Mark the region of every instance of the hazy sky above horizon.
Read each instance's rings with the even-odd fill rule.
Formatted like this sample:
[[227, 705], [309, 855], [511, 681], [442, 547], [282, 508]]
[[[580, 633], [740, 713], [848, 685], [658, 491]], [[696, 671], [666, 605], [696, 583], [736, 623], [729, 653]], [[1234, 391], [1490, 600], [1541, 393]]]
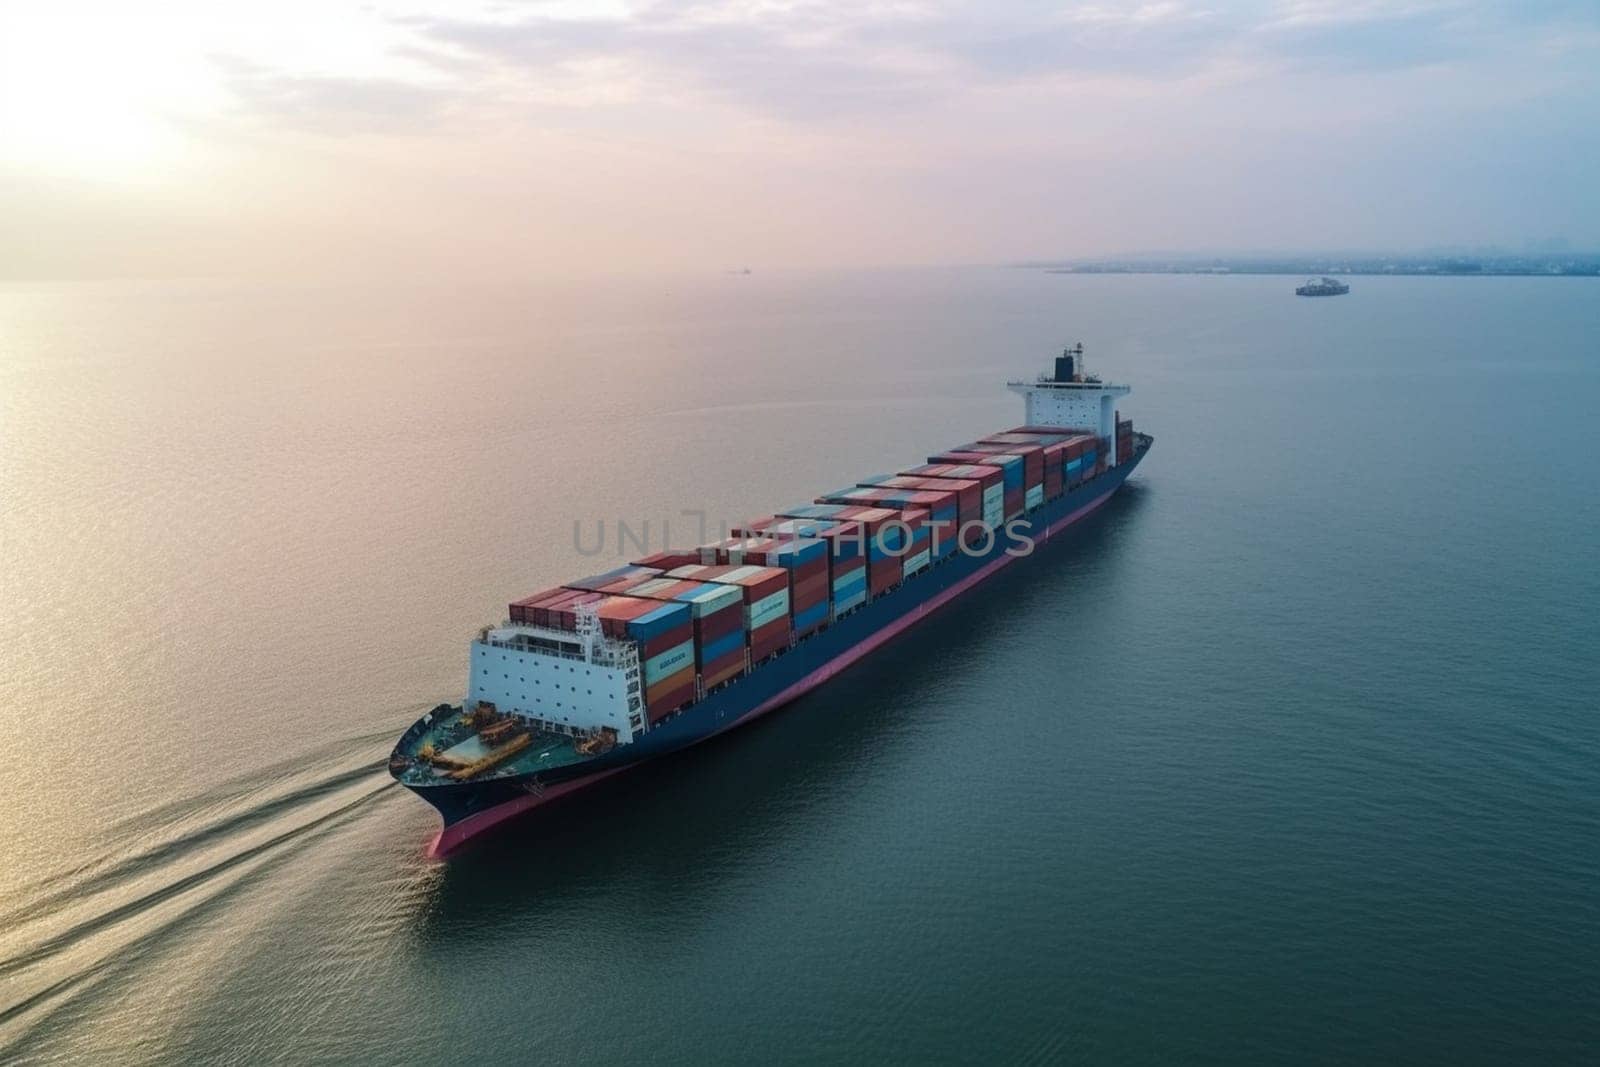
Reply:
[[1600, 247], [1600, 4], [1484, 2], [1040, 3], [807, 2], [600, 3], [174, 2], [0, 1], [0, 277], [367, 274], [552, 275], [632, 270], [988, 262], [1154, 250], [1392, 248], [1563, 240]]

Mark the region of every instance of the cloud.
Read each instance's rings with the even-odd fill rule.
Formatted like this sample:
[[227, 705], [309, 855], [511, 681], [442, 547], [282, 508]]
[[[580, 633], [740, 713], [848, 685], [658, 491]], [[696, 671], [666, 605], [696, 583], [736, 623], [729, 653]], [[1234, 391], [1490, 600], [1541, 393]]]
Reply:
[[428, 42], [494, 62], [548, 87], [584, 77], [587, 69], [603, 62], [606, 76], [632, 76], [647, 94], [711, 94], [765, 114], [785, 119], [808, 120], [902, 108], [937, 98], [947, 85], [921, 60], [874, 47], [857, 32], [858, 17], [824, 18], [813, 12], [779, 14], [758, 19], [710, 17], [704, 9], [677, 10], [651, 7], [630, 19], [568, 19], [537, 17], [509, 23], [446, 19], [410, 19], [405, 23]]
[[1483, 53], [1489, 44], [1482, 33], [1480, 24], [1467, 12], [1455, 6], [1430, 6], [1412, 9], [1394, 8], [1363, 9], [1345, 12], [1319, 6], [1297, 5], [1284, 17], [1264, 23], [1255, 34], [1255, 42], [1265, 53], [1294, 68], [1345, 71], [1401, 70], [1452, 61]]
[[236, 64], [224, 73], [240, 112], [308, 129], [386, 131], [435, 122], [444, 112], [534, 116], [572, 109], [718, 109], [791, 125], [888, 122], [913, 113], [933, 114], [977, 93], [1036, 91], [1044, 98], [1081, 84], [1155, 90], [1181, 82], [1193, 90], [1244, 80], [1270, 85], [1286, 79], [1356, 77], [1458, 64], [1502, 68], [1543, 37], [1581, 38], [1600, 27], [1600, 8], [1577, 3], [1544, 7], [1451, 0], [1398, 3], [1321, 0], [1235, 4], [1166, 0], [1142, 4], [1088, 3], [1062, 5], [1006, 0], [979, 5], [906, 2], [755, 4], [735, 2], [661, 3], [587, 18], [494, 7], [481, 16], [410, 14], [387, 19], [395, 70], [357, 79]]
[[314, 132], [329, 133], [412, 131], [431, 124], [445, 112], [454, 94], [449, 88], [390, 77], [359, 77], [289, 73], [230, 55], [212, 55], [211, 60], [226, 90], [246, 115]]

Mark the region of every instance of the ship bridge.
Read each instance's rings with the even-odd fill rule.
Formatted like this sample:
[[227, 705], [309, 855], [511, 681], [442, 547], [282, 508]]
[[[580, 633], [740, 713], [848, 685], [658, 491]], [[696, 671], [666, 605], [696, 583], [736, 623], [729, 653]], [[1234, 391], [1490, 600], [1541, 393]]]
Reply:
[[1042, 374], [1034, 381], [1014, 380], [1007, 383], [1008, 390], [1022, 396], [1026, 406], [1026, 425], [1090, 430], [1106, 441], [1109, 452], [1108, 463], [1114, 466], [1125, 458], [1117, 455], [1117, 399], [1131, 393], [1131, 386], [1105, 383], [1085, 370], [1083, 344], [1065, 349], [1056, 359], [1053, 374]]

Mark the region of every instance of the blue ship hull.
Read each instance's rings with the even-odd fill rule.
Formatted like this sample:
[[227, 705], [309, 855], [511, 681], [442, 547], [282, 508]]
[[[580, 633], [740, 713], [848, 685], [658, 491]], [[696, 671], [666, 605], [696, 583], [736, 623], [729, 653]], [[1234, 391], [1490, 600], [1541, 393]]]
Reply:
[[[689, 746], [754, 719], [803, 695], [1005, 566], [1026, 561], [1027, 556], [1010, 554], [1018, 543], [1001, 534], [985, 554], [953, 552], [924, 571], [796, 643], [790, 649], [665, 720], [635, 740], [590, 759], [549, 770], [457, 783], [406, 785], [440, 811], [445, 825], [430, 851], [439, 856], [513, 816], [646, 761]], [[1140, 434], [1133, 460], [1104, 472], [1021, 517], [1017, 529], [1034, 540], [1036, 549], [1105, 502], [1124, 482], [1146, 455], [1152, 439]], [[426, 724], [425, 718], [408, 731], [401, 744]]]

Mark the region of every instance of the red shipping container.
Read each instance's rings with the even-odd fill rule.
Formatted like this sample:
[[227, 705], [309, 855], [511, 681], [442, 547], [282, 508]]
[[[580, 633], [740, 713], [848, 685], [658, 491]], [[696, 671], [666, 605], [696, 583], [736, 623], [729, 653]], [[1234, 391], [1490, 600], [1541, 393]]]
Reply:
[[570, 617], [564, 628], [561, 624], [561, 609], [578, 601], [592, 602], [602, 599], [604, 595], [563, 588], [540, 597], [524, 607], [525, 618], [528, 623], [549, 628], [559, 628], [572, 629], [575, 623], [575, 617]]
[[520, 599], [511, 603], [508, 608], [510, 621], [518, 623], [531, 623], [529, 616], [530, 609], [543, 599], [563, 591], [562, 587], [553, 587]]
[[627, 621], [660, 609], [659, 603], [646, 599], [612, 595], [608, 595], [596, 605], [596, 613], [600, 620], [602, 631], [606, 636], [622, 638], [627, 636]]
[[681, 626], [662, 634], [643, 643], [640, 652], [640, 661], [646, 661], [661, 653], [693, 639], [694, 635], [692, 623], [687, 622]]
[[1059, 475], [1064, 474], [1064, 468], [1069, 456], [1070, 441], [1064, 441], [1057, 444], [1049, 446], [1045, 449], [1045, 461], [1047, 478], [1052, 470]]
[[741, 676], [745, 671], [745, 651], [742, 645], [737, 652], [724, 657], [701, 672], [701, 685], [708, 690], [729, 680]]
[[544, 607], [552, 598], [569, 596], [573, 590], [567, 589], [548, 589], [538, 595], [524, 598], [513, 605], [510, 616], [514, 622], [524, 622], [531, 625], [547, 625], [549, 614]]
[[831, 580], [835, 582], [866, 566], [867, 560], [865, 556], [858, 556], [850, 559], [838, 560], [830, 576]]
[[900, 582], [903, 576], [903, 561], [901, 557], [888, 557], [869, 562], [868, 585], [871, 595], [876, 597]]
[[650, 723], [654, 725], [666, 716], [695, 700], [694, 672], [690, 669], [661, 680], [647, 692], [645, 700], [646, 710]]
[[812, 607], [819, 602], [827, 599], [830, 591], [829, 577], [825, 572], [798, 583], [791, 592], [791, 614], [798, 616], [806, 609]]
[[788, 634], [781, 634], [769, 639], [765, 639], [750, 650], [752, 664], [761, 664], [789, 647]]
[[697, 642], [704, 644], [711, 642], [730, 633], [742, 630], [744, 625], [742, 604], [736, 603], [726, 608], [703, 616], [695, 620]]
[[576, 630], [577, 612], [578, 607], [592, 608], [605, 598], [604, 594], [580, 592], [571, 601], [564, 601], [551, 611], [551, 625], [561, 630]]
[[761, 627], [751, 636], [750, 655], [752, 662], [759, 662], [788, 647], [790, 634], [789, 619], [783, 617]]
[[555, 613], [559, 605], [576, 599], [579, 593], [571, 590], [563, 590], [562, 592], [543, 598], [529, 608], [529, 620], [537, 625], [548, 627], [554, 627], [556, 623]]
[[789, 571], [791, 584], [796, 585], [820, 577], [825, 578], [829, 571], [829, 558], [825, 555], [802, 564]]

